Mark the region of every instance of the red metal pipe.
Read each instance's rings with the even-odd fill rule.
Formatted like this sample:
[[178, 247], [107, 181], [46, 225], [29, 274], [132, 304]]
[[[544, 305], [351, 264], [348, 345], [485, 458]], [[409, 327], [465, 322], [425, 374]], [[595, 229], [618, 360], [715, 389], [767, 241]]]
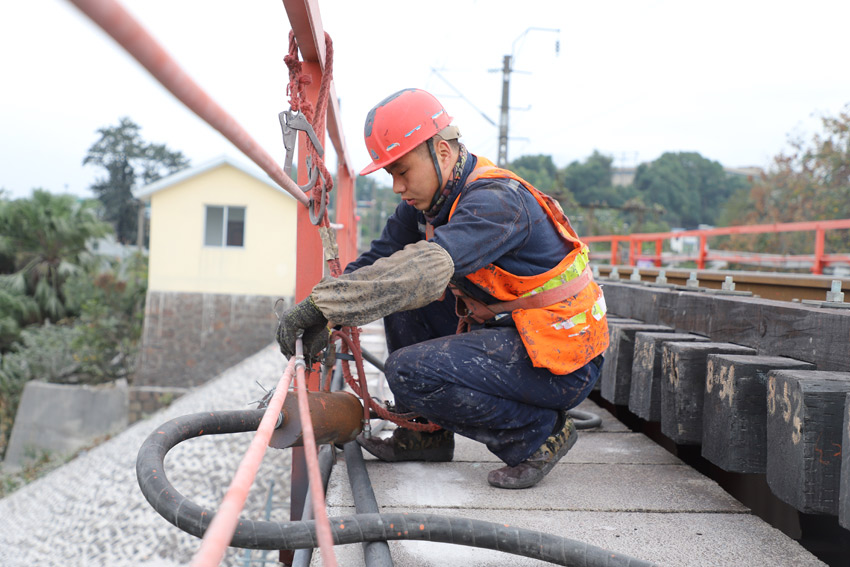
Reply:
[[114, 0], [69, 0], [122, 46], [164, 86], [191, 110], [223, 135], [261, 168], [281, 187], [305, 206], [308, 202], [308, 197], [284, 172], [271, 156], [221, 107], [182, 69], [170, 55], [122, 5]]
[[282, 375], [249, 447], [241, 462], [219, 507], [204, 535], [199, 549], [192, 560], [191, 567], [207, 567], [219, 565], [234, 534], [249, 491], [273, 433], [291, 381], [295, 365], [295, 358], [293, 357]]
[[604, 242], [628, 240], [637, 240], [648, 241], [686, 236], [718, 236], [727, 235], [790, 232], [816, 230], [850, 229], [850, 219], [839, 219], [835, 220], [751, 225], [745, 225], [673, 232], [639, 233], [628, 235], [613, 235], [585, 236], [581, 238], [585, 242]]
[[298, 395], [298, 405], [303, 433], [304, 453], [306, 458], [311, 498], [316, 525], [317, 537], [322, 555], [323, 566], [331, 567], [337, 566], [333, 540], [324, 497], [324, 489], [319, 470], [316, 441], [307, 398], [308, 397], [302, 346], [299, 339], [296, 344], [296, 384]]
[[818, 230], [850, 229], [850, 219], [839, 219], [835, 220], [814, 221], [752, 225], [743, 225], [727, 227], [720, 227], [709, 229], [692, 230], [677, 232], [655, 233], [640, 233], [629, 236], [641, 240], [653, 240], [657, 238], [666, 238], [686, 236], [717, 236], [726, 235], [792, 232]]

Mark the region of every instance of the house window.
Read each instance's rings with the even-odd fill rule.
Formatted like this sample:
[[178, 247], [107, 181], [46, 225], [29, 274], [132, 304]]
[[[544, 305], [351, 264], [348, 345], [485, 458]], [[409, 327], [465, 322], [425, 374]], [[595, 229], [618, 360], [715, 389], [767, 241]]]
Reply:
[[244, 235], [245, 207], [221, 206], [206, 206], [205, 246], [219, 246], [244, 247]]

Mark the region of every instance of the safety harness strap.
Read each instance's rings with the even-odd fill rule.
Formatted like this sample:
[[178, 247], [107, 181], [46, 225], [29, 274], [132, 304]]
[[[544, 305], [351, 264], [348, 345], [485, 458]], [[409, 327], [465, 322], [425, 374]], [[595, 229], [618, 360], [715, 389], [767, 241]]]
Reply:
[[518, 298], [510, 301], [486, 304], [465, 294], [453, 284], [450, 288], [458, 300], [458, 315], [464, 320], [467, 325], [472, 321], [479, 323], [483, 323], [502, 313], [508, 313], [518, 309], [539, 309], [565, 301], [581, 292], [591, 281], [591, 271], [586, 267], [578, 277], [556, 287], [539, 293]]

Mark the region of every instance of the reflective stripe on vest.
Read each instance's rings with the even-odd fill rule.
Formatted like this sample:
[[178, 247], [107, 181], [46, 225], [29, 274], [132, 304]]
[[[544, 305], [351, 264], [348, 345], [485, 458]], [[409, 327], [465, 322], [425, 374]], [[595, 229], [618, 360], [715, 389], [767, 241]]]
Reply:
[[[541, 192], [512, 172], [497, 168], [488, 160], [478, 157], [479, 165], [467, 179], [466, 184], [485, 178], [508, 178], [516, 181], [532, 194], [572, 250], [558, 265], [544, 273], [532, 276], [517, 276], [491, 264], [465, 277], [498, 300], [509, 305], [515, 323], [534, 366], [547, 368], [556, 374], [567, 374], [583, 366], [606, 349], [608, 342], [608, 336], [605, 301], [601, 290], [588, 271], [588, 248], [577, 236], [557, 202]], [[567, 297], [558, 297], [558, 302], [545, 306], [522, 307], [523, 298], [556, 289], [561, 286], [572, 293]], [[588, 282], [579, 289], [567, 289], [580, 276]], [[448, 217], [450, 221], [461, 198], [462, 193], [452, 206]], [[546, 296], [553, 297], [557, 295], [554, 291]], [[460, 297], [468, 301], [461, 291]]]

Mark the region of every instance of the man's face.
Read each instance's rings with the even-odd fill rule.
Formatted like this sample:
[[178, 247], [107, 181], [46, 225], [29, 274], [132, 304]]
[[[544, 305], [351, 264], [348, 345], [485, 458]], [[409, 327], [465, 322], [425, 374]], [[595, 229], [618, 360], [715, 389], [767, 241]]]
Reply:
[[420, 211], [425, 211], [429, 209], [434, 195], [438, 188], [438, 179], [433, 162], [422, 148], [417, 148], [386, 167], [385, 170], [392, 176], [394, 193], [400, 195], [403, 200]]

